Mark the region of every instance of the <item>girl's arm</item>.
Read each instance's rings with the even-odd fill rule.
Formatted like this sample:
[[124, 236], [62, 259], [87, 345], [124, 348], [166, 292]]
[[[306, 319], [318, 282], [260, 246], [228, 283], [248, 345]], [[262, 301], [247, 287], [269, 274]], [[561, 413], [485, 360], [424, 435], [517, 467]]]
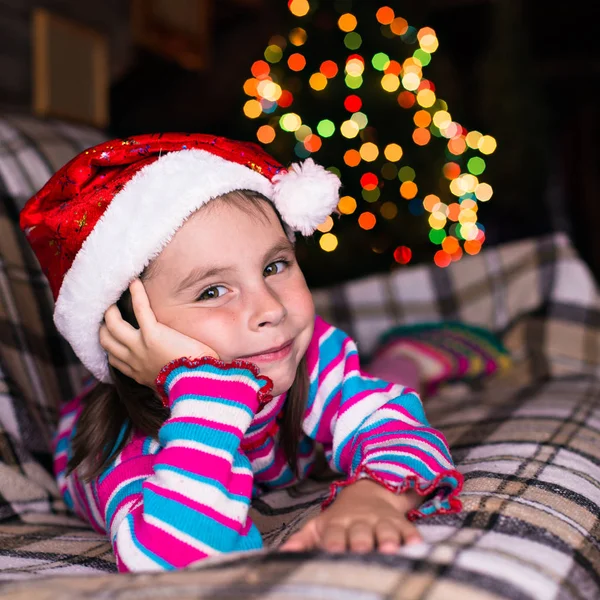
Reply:
[[270, 380], [259, 376], [254, 365], [241, 361], [226, 364], [210, 357], [192, 360], [183, 357], [168, 364], [159, 375], [159, 386], [171, 409], [171, 414], [159, 431], [158, 442], [147, 437], [134, 437], [120, 453], [107, 471], [95, 481], [95, 491], [121, 571], [155, 570], [181, 568], [199, 559], [222, 553], [262, 548], [261, 535], [248, 517], [253, 479], [250, 462], [240, 448], [241, 441], [255, 414], [269, 398]]
[[331, 468], [348, 476], [344, 481], [334, 483], [330, 497], [325, 506], [334, 500], [340, 488], [366, 477], [376, 481], [397, 494], [412, 488], [427, 500], [409, 513], [409, 518], [447, 512], [456, 512], [462, 506], [457, 496], [462, 486], [462, 475], [455, 469], [444, 435], [429, 425], [418, 395], [411, 389], [367, 376], [361, 372], [356, 345], [346, 334], [317, 318], [308, 358], [311, 381], [311, 393], [304, 427], [309, 435], [324, 445]]

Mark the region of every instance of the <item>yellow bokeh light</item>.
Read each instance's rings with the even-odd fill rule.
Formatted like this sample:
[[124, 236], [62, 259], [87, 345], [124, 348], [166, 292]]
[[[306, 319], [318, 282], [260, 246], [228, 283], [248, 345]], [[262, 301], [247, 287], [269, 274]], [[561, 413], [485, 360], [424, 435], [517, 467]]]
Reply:
[[334, 234], [330, 233], [325, 233], [320, 237], [319, 243], [322, 249], [327, 252], [332, 252], [337, 248], [338, 244], [338, 239]]
[[402, 84], [404, 88], [410, 91], [414, 91], [417, 90], [420, 84], [421, 80], [420, 76], [416, 73], [409, 72], [404, 75], [402, 79]]
[[440, 198], [433, 194], [429, 194], [424, 198], [423, 203], [423, 207], [429, 212], [433, 212], [435, 207], [440, 203]]
[[353, 197], [349, 196], [344, 196], [339, 200], [338, 207], [339, 211], [343, 214], [349, 215], [355, 212], [357, 206], [357, 202]]
[[349, 13], [344, 13], [346, 14], [341, 15], [338, 21], [338, 27], [343, 31], [347, 33], [352, 31], [356, 28], [357, 24], [357, 19], [353, 14]]
[[372, 162], [376, 160], [379, 155], [379, 150], [376, 144], [370, 142], [362, 144], [360, 151], [360, 155], [362, 159], [368, 162]]
[[357, 136], [360, 130], [358, 125], [354, 120], [348, 120], [343, 122], [340, 128], [340, 131], [343, 136], [349, 139], [353, 138]]
[[461, 187], [464, 193], [469, 193], [474, 192], [476, 188], [479, 183], [478, 179], [473, 174], [465, 173], [459, 177]]
[[384, 152], [386, 159], [392, 162], [397, 162], [402, 158], [403, 154], [403, 150], [401, 146], [395, 143], [391, 143], [386, 146]]
[[490, 200], [493, 194], [493, 189], [489, 184], [485, 183], [480, 183], [475, 190], [475, 195], [479, 201], [484, 202]]
[[251, 118], [258, 118], [262, 113], [262, 107], [260, 103], [255, 99], [251, 99], [244, 104], [243, 111], [246, 117]]
[[466, 142], [470, 149], [478, 149], [479, 142], [482, 137], [481, 133], [477, 131], [470, 131], [466, 136]]
[[469, 209], [475, 211], [476, 213], [478, 209], [478, 205], [477, 202], [471, 199], [466, 199], [461, 202], [460, 206], [461, 210]]
[[292, 0], [289, 4], [289, 9], [292, 14], [297, 17], [302, 17], [309, 13], [310, 7], [308, 0]]
[[302, 27], [298, 27], [291, 30], [289, 37], [291, 43], [296, 46], [301, 46], [305, 43], [307, 38], [307, 33]]
[[309, 84], [314, 90], [318, 91], [322, 91], [327, 86], [328, 80], [321, 72], [312, 74], [309, 80]]
[[400, 193], [402, 197], [408, 200], [413, 199], [417, 195], [418, 191], [418, 186], [412, 181], [405, 181], [400, 187]]
[[257, 131], [257, 138], [260, 142], [264, 144], [268, 144], [272, 142], [275, 138], [276, 133], [274, 128], [269, 125], [262, 125]]
[[480, 151], [484, 154], [488, 155], [493, 153], [496, 149], [497, 145], [495, 138], [489, 135], [483, 135], [478, 142], [478, 147]]
[[435, 92], [429, 89], [421, 89], [417, 94], [416, 98], [419, 105], [424, 108], [429, 108], [433, 106], [436, 101], [436, 97]]
[[429, 224], [432, 229], [439, 230], [444, 228], [446, 224], [447, 220], [441, 213], [434, 213], [430, 215], [428, 220]]
[[280, 122], [281, 127], [284, 131], [293, 132], [298, 130], [302, 124], [300, 116], [295, 113], [287, 113], [282, 116]]
[[441, 130], [446, 129], [452, 122], [452, 118], [449, 112], [444, 110], [440, 110], [435, 113], [433, 117], [433, 122], [436, 127]]
[[270, 80], [263, 80], [259, 82], [257, 87], [257, 91], [260, 96], [270, 101], [275, 102], [281, 97], [282, 91], [281, 87], [277, 84]]
[[346, 72], [353, 77], [361, 76], [364, 71], [364, 65], [363, 61], [357, 58], [353, 58], [348, 61], [345, 68]]
[[461, 210], [458, 221], [463, 225], [466, 223], [473, 223], [477, 222], [477, 215], [474, 210], [467, 209], [465, 210]]
[[388, 73], [383, 76], [381, 81], [381, 85], [384, 90], [388, 92], [395, 92], [399, 88], [400, 84], [400, 80], [398, 76], [392, 73]]
[[317, 226], [317, 228], [320, 232], [325, 233], [329, 232], [333, 228], [334, 224], [333, 220], [331, 216], [328, 216], [324, 222]]
[[461, 236], [466, 240], [473, 240], [477, 237], [479, 229], [474, 222], [467, 222], [461, 225]]
[[419, 46], [420, 44], [421, 49], [430, 54], [431, 54], [437, 50], [439, 46], [439, 42], [435, 34], [428, 34], [421, 37], [419, 41]]
[[450, 183], [449, 188], [452, 194], [458, 197], [462, 196], [463, 192], [462, 188], [460, 184], [460, 178], [455, 178], [457, 179], [453, 179]]

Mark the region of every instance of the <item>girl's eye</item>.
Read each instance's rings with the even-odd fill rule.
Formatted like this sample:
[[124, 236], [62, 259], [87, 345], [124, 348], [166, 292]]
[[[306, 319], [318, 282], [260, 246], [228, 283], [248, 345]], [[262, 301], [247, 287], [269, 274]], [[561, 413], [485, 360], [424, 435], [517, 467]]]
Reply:
[[283, 260], [279, 260], [267, 265], [267, 266], [262, 274], [266, 277], [273, 275], [278, 274], [284, 271], [287, 266], [289, 265], [289, 261]]
[[198, 300], [202, 301], [207, 300], [215, 299], [220, 297], [227, 293], [227, 289], [223, 286], [213, 286], [206, 289], [199, 295]]

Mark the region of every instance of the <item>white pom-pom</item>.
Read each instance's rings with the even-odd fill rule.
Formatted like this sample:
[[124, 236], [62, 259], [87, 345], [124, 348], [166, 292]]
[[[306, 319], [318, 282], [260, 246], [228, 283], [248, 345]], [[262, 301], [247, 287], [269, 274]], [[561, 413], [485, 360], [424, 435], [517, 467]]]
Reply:
[[288, 171], [277, 175], [273, 178], [274, 190], [273, 201], [285, 222], [294, 230], [306, 235], [312, 234], [319, 224], [323, 223], [336, 207], [339, 201], [339, 190], [341, 183], [338, 177], [321, 166], [314, 163], [313, 159], [309, 158], [302, 163], [292, 165]]

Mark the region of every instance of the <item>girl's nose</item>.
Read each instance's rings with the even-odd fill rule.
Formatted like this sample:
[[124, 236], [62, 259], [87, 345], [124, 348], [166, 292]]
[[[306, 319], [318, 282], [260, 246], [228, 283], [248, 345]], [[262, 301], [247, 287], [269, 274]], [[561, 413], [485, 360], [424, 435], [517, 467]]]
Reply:
[[250, 326], [254, 330], [270, 326], [277, 326], [284, 320], [287, 314], [287, 310], [278, 297], [265, 283], [260, 288], [252, 292], [252, 309]]

